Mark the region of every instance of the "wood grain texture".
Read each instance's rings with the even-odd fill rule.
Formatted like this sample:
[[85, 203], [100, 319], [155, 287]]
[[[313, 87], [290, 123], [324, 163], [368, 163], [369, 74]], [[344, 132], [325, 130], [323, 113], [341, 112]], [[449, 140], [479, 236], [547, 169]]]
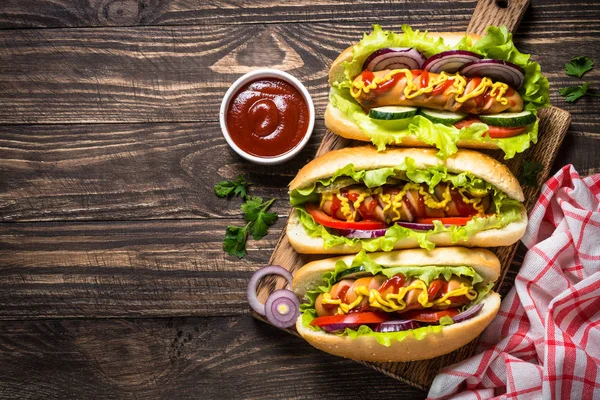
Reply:
[[415, 16], [423, 18], [427, 17], [434, 23], [439, 20], [454, 21], [467, 21], [476, 3], [472, 0], [459, 0], [454, 2], [432, 1], [428, 5], [415, 0], [392, 2], [381, 0], [340, 1], [332, 0], [299, 1], [275, 3], [269, 0], [234, 0], [215, 2], [180, 0], [21, 0], [4, 0], [0, 5], [0, 28], [37, 28], [130, 26], [193, 25], [279, 23], [301, 22], [306, 23], [339, 21], [364, 22], [397, 20], [397, 14]]
[[373, 399], [410, 398], [425, 398], [424, 393], [355, 363], [319, 352], [302, 340], [288, 335], [282, 339], [280, 331], [245, 316], [240, 318], [169, 319], [124, 321], [120, 320], [9, 322], [0, 322], [0, 361], [2, 368], [0, 391], [1, 398], [40, 399], [277, 399], [283, 398], [310, 399], [325, 397], [329, 399], [347, 399], [350, 393], [357, 397]]
[[532, 0], [479, 0], [476, 5], [467, 29], [468, 32], [481, 35], [485, 34], [488, 25], [501, 26], [505, 25], [510, 32], [514, 32], [518, 26], [526, 11], [531, 1]]
[[[54, 29], [28, 29], [0, 31], [0, 55], [3, 65], [0, 78], [0, 123], [11, 124], [46, 123], [108, 123], [217, 121], [217, 114], [223, 94], [241, 72], [252, 68], [276, 65], [293, 74], [306, 84], [313, 97], [318, 115], [322, 117], [327, 99], [326, 74], [331, 62], [340, 52], [370, 29], [370, 22], [347, 22], [337, 20], [333, 23], [307, 23], [162, 27]], [[600, 35], [595, 34], [600, 28], [598, 21], [591, 19], [589, 15], [600, 15], [600, 3], [590, 5], [588, 10], [551, 3], [531, 10], [515, 39], [520, 49], [533, 55], [542, 65], [552, 84], [551, 100], [555, 105], [566, 106], [563, 98], [558, 95], [558, 88], [575, 82], [562, 72], [566, 61], [574, 56], [585, 54], [600, 60]], [[440, 20], [431, 17], [431, 6], [421, 1], [421, 10], [427, 9], [429, 14], [404, 10], [411, 18], [402, 22], [410, 22], [415, 28], [437, 30], [465, 30], [469, 8], [457, 10], [465, 16], [456, 20], [450, 11], [440, 10]], [[596, 100], [588, 103], [583, 101], [568, 106], [568, 110], [581, 114], [584, 121], [591, 121]], [[594, 71], [585, 77], [594, 85], [600, 85], [599, 73]], [[571, 28], [575, 19], [588, 27], [582, 32]], [[401, 22], [385, 21], [385, 28], [399, 30]], [[594, 124], [594, 133], [600, 133]]]
[[28, 126], [22, 125], [0, 126], [0, 175], [5, 178], [0, 180], [0, 221], [96, 220], [159, 219], [228, 217], [240, 215], [240, 199], [218, 199], [213, 192], [214, 184], [224, 179], [232, 179], [242, 173], [253, 185], [248, 193], [269, 198], [277, 198], [272, 210], [283, 216], [288, 212], [287, 184], [301, 167], [312, 157], [324, 129], [323, 122], [318, 120], [313, 138], [303, 152], [291, 162], [278, 167], [276, 175], [270, 167], [246, 163], [227, 146], [217, 123], [167, 124], [142, 125], [138, 124], [74, 125], [51, 126], [47, 125]]
[[242, 217], [231, 219], [66, 223], [0, 223], [0, 319], [79, 318], [193, 316], [238, 315], [248, 313], [246, 291], [247, 282], [254, 271], [266, 263], [285, 221], [281, 219], [271, 227], [268, 235], [259, 241], [248, 240], [248, 255], [242, 260], [228, 255], [221, 250], [226, 225], [244, 225]]

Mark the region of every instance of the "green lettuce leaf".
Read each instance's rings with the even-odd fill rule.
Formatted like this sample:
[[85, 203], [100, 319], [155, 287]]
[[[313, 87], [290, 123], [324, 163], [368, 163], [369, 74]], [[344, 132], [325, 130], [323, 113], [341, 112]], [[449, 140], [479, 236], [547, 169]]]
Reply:
[[[526, 132], [515, 137], [494, 139], [484, 134], [488, 128], [486, 124], [475, 124], [470, 127], [461, 129], [432, 122], [420, 116], [396, 121], [381, 121], [371, 119], [349, 94], [349, 88], [352, 81], [362, 70], [362, 66], [369, 55], [376, 50], [385, 47], [413, 47], [428, 56], [450, 49], [441, 38], [433, 39], [424, 32], [414, 31], [405, 24], [402, 28], [402, 33], [385, 31], [378, 25], [374, 25], [372, 33], [364, 35], [363, 39], [353, 47], [353, 57], [351, 61], [344, 63], [345, 81], [334, 83], [330, 95], [330, 102], [363, 131], [381, 152], [389, 144], [400, 143], [405, 136], [414, 135], [425, 143], [436, 146], [439, 150], [438, 157], [445, 158], [457, 152], [457, 140], [473, 140], [495, 144], [505, 152], [505, 159], [509, 159], [530, 147], [531, 142], [537, 143], [538, 123], [529, 126]], [[524, 101], [524, 108], [536, 113], [539, 108], [550, 106], [548, 81], [542, 74], [539, 64], [530, 60], [530, 55], [519, 52], [514, 45], [512, 34], [507, 31], [506, 27], [489, 27], [485, 36], [474, 43], [468, 36], [463, 37], [453, 48], [475, 52], [483, 56], [512, 62], [525, 70], [525, 80], [523, 86], [519, 91]]]
[[[319, 294], [328, 292], [338, 279], [339, 274], [348, 269], [362, 266], [368, 272], [373, 274], [382, 273], [388, 278], [401, 272], [407, 277], [413, 277], [423, 280], [427, 285], [434, 279], [443, 276], [447, 281], [453, 275], [471, 278], [474, 287], [478, 292], [478, 297], [470, 306], [478, 303], [493, 288], [493, 283], [482, 285], [483, 279], [473, 268], [464, 266], [433, 266], [423, 267], [411, 266], [383, 267], [372, 260], [365, 251], [360, 251], [349, 266], [342, 260], [336, 262], [334, 270], [323, 274], [321, 284], [314, 289], [307, 292], [305, 297], [308, 301], [301, 305], [303, 325], [317, 331], [321, 328], [310, 326], [311, 321], [318, 316], [314, 308], [315, 301]], [[420, 341], [430, 333], [442, 332], [443, 326], [450, 325], [454, 322], [446, 320], [440, 320], [440, 325], [432, 325], [406, 331], [386, 333], [375, 332], [364, 324], [355, 330], [347, 328], [342, 332], [335, 334], [339, 336], [348, 336], [354, 339], [360, 336], [373, 336], [381, 345], [389, 347], [393, 341], [401, 341], [411, 334]]]
[[476, 42], [472, 47], [464, 46], [460, 49], [476, 52], [488, 58], [490, 58], [508, 61], [519, 66], [525, 70], [525, 80], [523, 86], [519, 91], [525, 103], [525, 109], [534, 112], [540, 108], [548, 107], [550, 105], [549, 90], [549, 83], [546, 77], [542, 77], [541, 68], [539, 64], [530, 60], [530, 55], [519, 52], [516, 48], [512, 39], [512, 34], [508, 32], [505, 26], [499, 27], [489, 26], [486, 35]]
[[343, 113], [347, 119], [359, 127], [370, 139], [373, 144], [377, 146], [379, 151], [383, 151], [389, 144], [400, 143], [406, 136], [413, 135], [423, 142], [438, 148], [438, 157], [444, 159], [456, 153], [458, 140], [471, 140], [494, 144], [504, 151], [506, 159], [513, 158], [515, 154], [525, 151], [532, 142], [537, 144], [538, 122], [530, 125], [525, 133], [509, 138], [491, 138], [486, 133], [489, 128], [485, 123], [478, 123], [461, 129], [451, 126], [435, 123], [419, 115], [410, 118], [399, 120], [376, 120], [369, 117], [358, 103], [356, 103], [345, 89], [332, 88], [329, 97], [331, 104]]

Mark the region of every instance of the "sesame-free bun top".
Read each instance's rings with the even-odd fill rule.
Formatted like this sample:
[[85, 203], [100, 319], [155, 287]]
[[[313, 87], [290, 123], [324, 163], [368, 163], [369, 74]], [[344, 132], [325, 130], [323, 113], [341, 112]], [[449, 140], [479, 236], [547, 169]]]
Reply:
[[475, 176], [491, 184], [512, 198], [522, 202], [524, 198], [523, 192], [518, 181], [505, 165], [486, 155], [475, 151], [460, 149], [453, 155], [443, 160], [436, 156], [438, 150], [419, 148], [391, 148], [379, 153], [374, 146], [363, 146], [359, 147], [350, 147], [331, 151], [313, 160], [303, 167], [291, 182], [289, 188], [291, 190], [307, 187], [320, 179], [330, 178], [337, 170], [353, 163], [355, 170], [369, 170], [387, 167], [394, 167], [403, 163], [407, 157], [414, 159], [417, 168], [425, 168], [437, 166], [445, 167], [450, 172], [454, 173], [469, 172]]

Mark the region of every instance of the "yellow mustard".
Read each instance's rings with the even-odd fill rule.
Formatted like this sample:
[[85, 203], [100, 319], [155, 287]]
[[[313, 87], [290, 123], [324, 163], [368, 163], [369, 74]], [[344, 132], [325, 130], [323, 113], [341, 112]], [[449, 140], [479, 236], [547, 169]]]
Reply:
[[451, 304], [449, 298], [457, 296], [465, 296], [472, 301], [477, 297], [477, 293], [473, 287], [462, 282], [460, 287], [447, 293], [442, 297], [431, 302], [428, 300], [427, 285], [423, 281], [416, 279], [407, 286], [400, 288], [398, 294], [387, 294], [384, 299], [381, 294], [377, 289], [373, 289], [369, 290], [366, 286], [360, 286], [355, 289], [357, 296], [356, 300], [349, 304], [342, 303], [341, 299], [332, 299], [329, 293], [324, 294], [322, 300], [322, 304], [327, 304], [338, 305], [338, 314], [346, 314], [361, 303], [366, 296], [368, 296], [369, 307], [378, 308], [386, 312], [392, 312], [404, 310], [407, 305], [404, 298], [409, 291], [415, 289], [420, 290], [417, 300], [424, 308], [428, 308], [442, 304], [447, 305]]
[[463, 96], [467, 83], [466, 79], [458, 73], [451, 76], [442, 71], [436, 78], [430, 80], [426, 87], [418, 89], [413, 81], [413, 75], [411, 71], [407, 69], [394, 69], [381, 77], [375, 77], [371, 83], [367, 85], [364, 81], [355, 79], [352, 83], [350, 90], [351, 95], [355, 98], [358, 98], [362, 92], [368, 93], [372, 90], [377, 88], [379, 84], [390, 80], [395, 75], [402, 73], [406, 75], [406, 85], [403, 92], [407, 99], [411, 99], [425, 93], [431, 93], [435, 87], [445, 82], [451, 78], [453, 82], [453, 88], [448, 94], [454, 94], [454, 98], [456, 102], [463, 103], [472, 98], [482, 95], [489, 88], [491, 88], [490, 95], [503, 105], [508, 104], [508, 99], [504, 96], [508, 89], [508, 85], [501, 82], [494, 83], [490, 78], [484, 77], [476, 88], [469, 93]]

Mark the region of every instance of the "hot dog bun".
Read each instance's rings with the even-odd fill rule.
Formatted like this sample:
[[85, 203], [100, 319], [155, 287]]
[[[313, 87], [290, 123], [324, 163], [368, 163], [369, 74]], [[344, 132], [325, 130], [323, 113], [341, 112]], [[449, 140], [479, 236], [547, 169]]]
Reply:
[[[355, 339], [345, 336], [339, 336], [321, 331], [315, 331], [302, 325], [302, 316], [296, 321], [296, 327], [301, 336], [315, 347], [331, 354], [356, 360], [386, 362], [401, 362], [427, 359], [446, 354], [461, 347], [477, 337], [494, 318], [500, 306], [500, 295], [491, 291], [483, 300], [484, 307], [476, 316], [468, 320], [445, 327], [438, 333], [428, 333], [421, 341], [410, 335], [400, 342], [393, 340], [390, 347], [381, 346], [373, 336], [360, 336]], [[386, 253], [373, 253], [368, 256], [381, 266], [414, 265], [418, 266], [437, 265], [459, 265], [470, 266], [484, 278], [485, 283], [497, 281], [500, 273], [500, 262], [492, 252], [481, 249], [454, 248], [437, 248], [429, 252], [421, 249], [398, 251]], [[355, 256], [344, 256], [316, 261], [306, 265], [296, 272], [293, 283], [293, 290], [302, 299], [308, 290], [313, 289], [320, 284], [323, 273], [333, 270], [337, 261], [341, 259], [350, 264]]]
[[[315, 181], [332, 176], [339, 169], [351, 163], [355, 166], [356, 170], [366, 170], [400, 165], [408, 157], [414, 159], [417, 166], [425, 168], [438, 165], [446, 167], [449, 172], [459, 173], [467, 171], [495, 186], [512, 198], [522, 202], [525, 198], [517, 180], [506, 166], [486, 155], [470, 150], [460, 150], [452, 156], [444, 160], [437, 158], [433, 149], [413, 148], [394, 148], [379, 153], [372, 145], [335, 150], [315, 159], [302, 168], [290, 184], [290, 190], [302, 188], [312, 185]], [[500, 229], [489, 229], [474, 234], [466, 242], [452, 243], [450, 233], [441, 233], [429, 236], [429, 240], [439, 246], [447, 246], [458, 245], [470, 247], [490, 247], [511, 245], [522, 237], [527, 225], [527, 214], [524, 206], [521, 211], [521, 220], [511, 223]], [[359, 252], [362, 247], [360, 242], [353, 246], [339, 245], [324, 249], [322, 238], [308, 236], [299, 218], [298, 212], [294, 211], [290, 216], [287, 227], [287, 238], [297, 252], [307, 254], [347, 254]], [[418, 247], [417, 240], [406, 238], [395, 243], [394, 249], [401, 249]]]
[[318, 180], [330, 177], [339, 169], [351, 163], [353, 164], [356, 170], [367, 170], [401, 165], [407, 157], [414, 159], [417, 167], [425, 168], [433, 166], [444, 166], [449, 172], [458, 173], [466, 171], [498, 188], [512, 198], [522, 202], [524, 198], [522, 189], [518, 181], [505, 165], [486, 155], [475, 151], [461, 149], [451, 156], [443, 160], [436, 157], [437, 151], [433, 149], [413, 148], [394, 148], [379, 152], [372, 146], [361, 146], [357, 147], [350, 147], [331, 151], [313, 160], [303, 167], [289, 185], [290, 190], [308, 187]]
[[[326, 127], [335, 134], [348, 139], [370, 142], [371, 138], [361, 129], [330, 103], [326, 107], [324, 119]], [[329, 77], [329, 84], [345, 79], [343, 63], [351, 61], [353, 46], [350, 46], [339, 55], [333, 62], [330, 68]], [[430, 33], [427, 36], [434, 38], [442, 37], [447, 45], [453, 46], [459, 42], [466, 34], [474, 41], [480, 40], [481, 36], [468, 33], [454, 32]], [[498, 149], [498, 146], [492, 143], [488, 143], [475, 140], [460, 140], [456, 142], [457, 147], [481, 149]], [[401, 139], [401, 143], [395, 143], [396, 145], [422, 147], [434, 147], [434, 145], [425, 143], [414, 135], [407, 135]]]

